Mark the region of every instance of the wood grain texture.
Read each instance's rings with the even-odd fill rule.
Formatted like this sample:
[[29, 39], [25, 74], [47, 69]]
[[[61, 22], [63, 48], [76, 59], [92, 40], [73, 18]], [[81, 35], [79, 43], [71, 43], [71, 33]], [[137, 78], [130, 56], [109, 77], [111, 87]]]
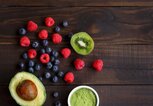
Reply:
[[1, 6], [53, 6], [57, 7], [70, 6], [153, 6], [153, 1], [151, 0], [93, 0], [95, 1], [89, 0], [55, 0], [57, 1], [51, 0], [27, 0], [29, 1], [25, 0], [0, 0]]
[[[152, 106], [153, 102], [152, 100], [153, 90], [153, 86], [90, 86], [92, 87], [98, 92], [100, 99], [100, 106]], [[58, 100], [60, 100], [61, 101], [63, 105], [61, 106], [67, 106], [67, 99], [69, 92], [76, 86], [46, 86], [47, 95], [47, 99], [44, 105], [45, 106], [53, 106], [53, 103]], [[10, 95], [7, 86], [1, 86], [0, 89], [0, 97], [1, 99], [0, 104], [4, 106], [15, 106], [17, 105]], [[54, 99], [52, 96], [52, 92], [55, 92], [53, 91], [58, 91], [59, 93], [60, 94], [58, 99]]]

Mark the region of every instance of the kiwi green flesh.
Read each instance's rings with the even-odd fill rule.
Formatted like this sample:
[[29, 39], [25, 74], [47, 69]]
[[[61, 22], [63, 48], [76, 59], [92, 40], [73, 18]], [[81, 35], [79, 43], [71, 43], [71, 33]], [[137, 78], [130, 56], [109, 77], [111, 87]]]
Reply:
[[87, 54], [91, 53], [92, 49], [93, 51], [94, 46], [94, 42], [92, 38], [89, 36], [91, 35], [89, 35], [85, 32], [80, 32], [75, 34], [74, 34], [71, 39], [71, 44], [74, 50], [79, 54], [84, 55], [89, 55]]

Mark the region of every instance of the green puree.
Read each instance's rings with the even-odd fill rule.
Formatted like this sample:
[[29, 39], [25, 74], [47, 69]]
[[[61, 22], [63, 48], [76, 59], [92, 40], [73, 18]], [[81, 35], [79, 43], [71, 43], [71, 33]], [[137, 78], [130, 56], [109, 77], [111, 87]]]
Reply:
[[96, 102], [97, 102], [95, 94], [89, 89], [85, 88], [82, 88], [78, 90], [73, 93], [71, 97], [70, 102], [71, 106], [96, 106]]

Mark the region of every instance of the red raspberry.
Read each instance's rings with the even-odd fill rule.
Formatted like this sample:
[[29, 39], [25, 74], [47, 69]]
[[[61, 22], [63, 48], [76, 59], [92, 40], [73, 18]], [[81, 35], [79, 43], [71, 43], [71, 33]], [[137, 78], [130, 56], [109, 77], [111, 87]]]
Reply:
[[52, 40], [54, 44], [58, 44], [62, 42], [62, 36], [60, 34], [56, 33], [52, 35]]
[[93, 61], [92, 66], [96, 71], [101, 71], [103, 67], [103, 61], [100, 59], [96, 59], [98, 60]]
[[46, 18], [45, 19], [45, 24], [48, 28], [49, 27], [53, 26], [55, 22], [53, 18], [52, 17], [48, 17]]
[[30, 40], [27, 36], [23, 36], [20, 40], [20, 45], [23, 47], [28, 47], [30, 44]]
[[27, 30], [31, 32], [36, 31], [38, 27], [38, 26], [35, 22], [31, 21], [29, 21], [27, 26]]
[[74, 74], [71, 72], [67, 72], [69, 73], [66, 73], [64, 77], [64, 81], [68, 83], [69, 84], [73, 82], [74, 80]]
[[43, 29], [45, 30], [41, 30], [38, 35], [40, 39], [47, 39], [48, 38], [48, 34], [47, 30]]
[[71, 54], [71, 50], [68, 48], [63, 48], [61, 51], [61, 53], [64, 58], [68, 58]]
[[30, 59], [34, 59], [36, 57], [37, 53], [35, 49], [29, 49], [28, 52], [28, 56]]
[[74, 64], [75, 68], [79, 71], [84, 68], [85, 64], [85, 62], [81, 59], [76, 59], [74, 62]]
[[45, 64], [49, 62], [50, 60], [50, 56], [46, 53], [42, 54], [40, 57], [40, 61]]

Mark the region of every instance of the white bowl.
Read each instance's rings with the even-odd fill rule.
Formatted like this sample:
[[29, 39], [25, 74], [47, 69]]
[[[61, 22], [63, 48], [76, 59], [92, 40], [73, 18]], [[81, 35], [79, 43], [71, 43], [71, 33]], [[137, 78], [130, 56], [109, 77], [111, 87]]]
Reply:
[[68, 102], [68, 106], [72, 106], [70, 104], [70, 100], [73, 93], [78, 90], [82, 88], [86, 88], [89, 89], [95, 94], [97, 102], [96, 106], [99, 106], [99, 98], [98, 94], [93, 88], [89, 86], [81, 85], [82, 86], [75, 87], [70, 93], [68, 97], [68, 101], [66, 102]]

